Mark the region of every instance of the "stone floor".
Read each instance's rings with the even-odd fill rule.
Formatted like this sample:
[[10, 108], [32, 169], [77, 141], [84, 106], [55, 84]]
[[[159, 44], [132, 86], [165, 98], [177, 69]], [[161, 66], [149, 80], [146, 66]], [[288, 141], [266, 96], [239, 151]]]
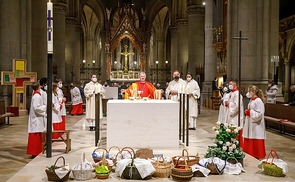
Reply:
[[[79, 116], [74, 116], [68, 115], [66, 119], [67, 121], [67, 129], [71, 130], [72, 148], [68, 155], [63, 152], [64, 144], [58, 143], [53, 143], [53, 147], [52, 158], [46, 158], [46, 154], [41, 154], [32, 160], [26, 155], [27, 135], [27, 116], [22, 116], [10, 118], [10, 125], [6, 125], [0, 126], [0, 181], [19, 182], [33, 182], [48, 181], [44, 170], [47, 165], [52, 165], [59, 156], [64, 156], [67, 162], [71, 167], [80, 161], [81, 152], [85, 152], [87, 160], [91, 160], [91, 154], [95, 148], [94, 141], [95, 137], [93, 132], [84, 127], [85, 115]], [[257, 168], [258, 160], [248, 155], [244, 158], [244, 168], [246, 172], [239, 175], [210, 175], [206, 178], [193, 178], [192, 181], [279, 181], [295, 181], [295, 138], [287, 135], [282, 135], [275, 131], [267, 131], [266, 147], [268, 152], [273, 149], [277, 151], [279, 157], [288, 163], [289, 171], [286, 177], [282, 178], [271, 177], [265, 175]], [[161, 153], [165, 156], [171, 156], [180, 155], [183, 148], [187, 148], [191, 154], [199, 153], [202, 158], [206, 152], [207, 146], [212, 144], [215, 137], [212, 128], [216, 123], [218, 111], [212, 110], [202, 107], [201, 112], [198, 119], [197, 130], [190, 132], [190, 140], [188, 148], [180, 143], [179, 148], [167, 150], [163, 149], [153, 149], [155, 153]], [[100, 146], [104, 147], [106, 144], [106, 117], [102, 122], [102, 126]], [[113, 173], [106, 181], [129, 181], [121, 179]], [[152, 181], [174, 181], [170, 178], [162, 179], [153, 178]], [[70, 181], [75, 181], [73, 180], [70, 175]], [[89, 181], [97, 180], [96, 178]]]

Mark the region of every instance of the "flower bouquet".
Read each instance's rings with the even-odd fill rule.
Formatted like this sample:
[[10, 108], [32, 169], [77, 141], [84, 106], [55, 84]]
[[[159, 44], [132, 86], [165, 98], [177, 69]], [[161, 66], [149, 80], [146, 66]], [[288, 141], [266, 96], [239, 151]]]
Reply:
[[[239, 133], [241, 129], [240, 127], [233, 127], [233, 125], [232, 124], [228, 125], [227, 123], [223, 124], [224, 123], [217, 122], [217, 126], [213, 128], [216, 134], [216, 138], [214, 139], [214, 143], [212, 146], [208, 146], [208, 149], [206, 155], [205, 153], [205, 158], [216, 157], [220, 158], [221, 159], [226, 160], [229, 158], [236, 158], [239, 162], [242, 161], [245, 155], [241, 149], [240, 146], [239, 137]], [[240, 163], [243, 164], [242, 162]]]

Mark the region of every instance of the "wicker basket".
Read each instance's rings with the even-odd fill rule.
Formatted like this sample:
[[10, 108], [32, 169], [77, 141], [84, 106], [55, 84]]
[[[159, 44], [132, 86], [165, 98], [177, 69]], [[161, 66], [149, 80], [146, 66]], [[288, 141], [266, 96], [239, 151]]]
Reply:
[[[279, 159], [279, 158], [275, 150], [271, 150], [267, 157], [267, 159], [267, 160], [262, 163], [262, 167], [264, 171], [264, 174], [271, 176], [280, 177], [285, 177], [285, 173], [284, 175], [282, 168], [279, 167], [273, 163], [276, 158]], [[271, 162], [266, 162], [269, 161], [268, 159], [271, 159]], [[270, 154], [273, 157], [271, 158], [270, 158]]]
[[[173, 167], [171, 171], [171, 175], [173, 179], [173, 180], [178, 181], [190, 181], [192, 178], [194, 174], [193, 173], [191, 167], [188, 166], [187, 162], [185, 157], [180, 157], [176, 162], [175, 167], [174, 165], [174, 169]], [[179, 159], [182, 158], [184, 162], [184, 165], [180, 164], [179, 163]]]
[[82, 163], [78, 164], [72, 168], [72, 172], [75, 180], [80, 181], [82, 181], [90, 179], [92, 177], [93, 167], [89, 162], [88, 164], [85, 157], [85, 153], [82, 153], [81, 156], [81, 162]]
[[96, 152], [100, 150], [103, 150], [103, 153], [107, 159], [109, 155], [109, 151], [107, 149], [103, 148], [99, 148], [101, 147], [97, 148], [93, 151], [92, 156], [93, 159], [95, 163], [100, 162], [102, 159], [102, 155], [100, 156], [98, 156]]
[[54, 169], [55, 169], [61, 168], [59, 167], [57, 167], [56, 164], [59, 159], [62, 159], [63, 161], [63, 165], [61, 167], [66, 166], [65, 165], [65, 158], [62, 156], [61, 156], [57, 158], [53, 166], [54, 170], [53, 168], [53, 170], [50, 170], [46, 169], [45, 171], [47, 175], [48, 179], [48, 181], [68, 181], [69, 175], [71, 171], [70, 169], [69, 172], [62, 178], [60, 178], [57, 176]]
[[[177, 160], [181, 157], [185, 158], [188, 166], [193, 166], [191, 165], [197, 164], [199, 163], [199, 159], [200, 159], [197, 153], [196, 156], [190, 156], [188, 152], [188, 150], [184, 149], [182, 151], [182, 156], [176, 156], [172, 157], [172, 158], [174, 165], [176, 164]], [[179, 163], [179, 165], [183, 165], [185, 164], [184, 161], [185, 160], [180, 160]], [[186, 156], [185, 154], [186, 152]]]
[[157, 162], [153, 162], [152, 164], [155, 169], [155, 171], [152, 175], [153, 177], [164, 178], [168, 178], [171, 174], [171, 164], [166, 162], [163, 160], [164, 161], [159, 161], [159, 157], [157, 157]]
[[99, 179], [107, 179], [109, 177], [110, 173], [106, 174], [96, 174], [96, 178]]

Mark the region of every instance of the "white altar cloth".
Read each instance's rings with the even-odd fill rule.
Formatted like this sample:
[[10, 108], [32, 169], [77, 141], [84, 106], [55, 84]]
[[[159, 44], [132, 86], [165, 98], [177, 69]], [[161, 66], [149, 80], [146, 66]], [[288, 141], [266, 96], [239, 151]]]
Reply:
[[117, 146], [120, 148], [127, 146], [135, 148], [178, 148], [179, 146], [178, 132], [179, 118], [179, 104], [180, 103], [168, 100], [150, 100], [146, 101], [140, 100], [136, 100], [132, 101], [128, 100], [109, 100], [107, 104], [107, 148], [113, 146]]

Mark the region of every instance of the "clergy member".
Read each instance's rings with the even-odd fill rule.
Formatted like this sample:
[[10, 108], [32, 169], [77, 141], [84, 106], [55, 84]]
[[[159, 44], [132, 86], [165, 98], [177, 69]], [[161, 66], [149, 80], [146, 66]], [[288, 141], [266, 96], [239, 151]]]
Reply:
[[43, 102], [40, 91], [40, 85], [35, 82], [31, 84], [32, 89], [34, 90], [32, 98], [31, 103], [28, 121], [28, 133], [29, 133], [28, 137], [27, 154], [32, 156], [33, 158], [39, 154], [42, 150], [42, 134], [46, 129], [46, 106]]
[[[59, 99], [57, 91], [58, 87], [58, 85], [57, 83], [53, 83], [52, 86], [52, 119], [53, 130], [62, 130], [63, 126], [61, 114], [61, 106], [62, 106]], [[52, 133], [52, 139], [57, 139], [64, 133]]]
[[200, 95], [200, 89], [198, 84], [197, 81], [194, 80], [191, 73], [187, 73], [186, 76], [186, 86], [185, 90], [189, 95], [189, 129], [192, 130], [196, 130], [196, 120], [198, 116], [198, 103], [197, 99], [199, 99]]
[[182, 79], [180, 77], [180, 72], [177, 70], [176, 69], [173, 73], [173, 80], [169, 82], [168, 87], [166, 89], [166, 98], [171, 100], [179, 102], [177, 101], [179, 100], [178, 93], [179, 93], [183, 91], [183, 93], [185, 88], [186, 82]]
[[71, 98], [72, 106], [71, 115], [79, 115], [83, 114], [83, 102], [79, 88], [77, 87], [72, 83], [71, 82], [70, 87]]
[[224, 124], [225, 123], [227, 118], [228, 109], [229, 108], [225, 107], [225, 103], [229, 100], [231, 90], [228, 88], [228, 84], [224, 84], [226, 85], [223, 88], [223, 94], [220, 105], [219, 109], [219, 113], [218, 120], [219, 122]]
[[146, 97], [153, 99], [154, 99], [154, 93], [156, 89], [153, 85], [153, 84], [147, 81], [146, 80], [146, 73], [144, 72], [140, 72], [140, 80], [134, 83], [125, 90], [125, 98], [127, 98], [131, 96], [135, 96]]
[[48, 78], [44, 77], [42, 78], [41, 78], [39, 82], [41, 87], [40, 91], [41, 95], [42, 98], [45, 105], [47, 104], [47, 79]]
[[102, 110], [102, 97], [104, 96], [105, 92], [105, 90], [101, 84], [97, 82], [97, 78], [96, 74], [92, 74], [91, 77], [91, 81], [85, 85], [84, 89], [84, 93], [86, 98], [86, 118], [87, 124], [89, 127], [90, 131], [93, 131], [95, 128], [95, 94], [96, 94], [100, 93], [100, 118], [98, 119], [102, 119], [103, 115]]

